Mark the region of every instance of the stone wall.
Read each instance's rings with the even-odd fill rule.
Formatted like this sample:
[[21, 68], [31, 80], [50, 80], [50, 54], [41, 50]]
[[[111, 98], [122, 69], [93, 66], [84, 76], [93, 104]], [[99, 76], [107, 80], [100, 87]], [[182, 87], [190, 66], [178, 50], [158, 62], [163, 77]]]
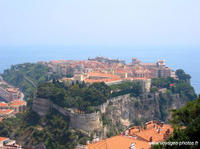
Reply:
[[36, 98], [38, 99], [34, 99], [33, 102], [33, 106], [32, 107], [33, 111], [34, 111], [40, 115], [41, 116], [45, 116], [50, 110], [52, 106], [52, 104], [48, 99], [40, 98]]
[[70, 115], [70, 125], [72, 128], [85, 130], [86, 131], [92, 131], [97, 130], [102, 128], [102, 125], [100, 119], [101, 116], [99, 112], [95, 113], [87, 114], [76, 114], [74, 113]]
[[88, 114], [83, 114], [73, 113], [69, 111], [71, 110], [66, 110], [63, 108], [57, 105], [53, 104], [53, 108], [54, 108], [62, 114], [66, 116], [70, 116], [70, 126], [75, 129], [80, 129], [86, 131], [92, 131], [97, 130], [103, 127], [102, 126], [102, 125], [100, 120], [101, 116], [99, 112]]
[[32, 109], [36, 112], [41, 116], [45, 116], [50, 110], [52, 108], [56, 109], [59, 112], [63, 115], [71, 117], [70, 118], [70, 126], [75, 129], [78, 129], [83, 130], [88, 132], [100, 129], [102, 128], [102, 125], [100, 120], [101, 118], [101, 116], [99, 112], [88, 114], [83, 114], [73, 113], [69, 111], [71, 110], [66, 110], [63, 108], [55, 104], [54, 104], [47, 99], [38, 98], [33, 100], [33, 105]]

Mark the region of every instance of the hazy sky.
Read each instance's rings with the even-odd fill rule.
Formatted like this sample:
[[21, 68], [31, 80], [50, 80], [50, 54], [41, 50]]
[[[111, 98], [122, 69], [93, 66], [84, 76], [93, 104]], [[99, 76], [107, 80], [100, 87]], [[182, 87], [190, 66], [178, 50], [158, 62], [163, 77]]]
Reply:
[[108, 45], [149, 46], [200, 46], [200, 0], [0, 0], [0, 46], [33, 45], [46, 45], [51, 46], [64, 45]]

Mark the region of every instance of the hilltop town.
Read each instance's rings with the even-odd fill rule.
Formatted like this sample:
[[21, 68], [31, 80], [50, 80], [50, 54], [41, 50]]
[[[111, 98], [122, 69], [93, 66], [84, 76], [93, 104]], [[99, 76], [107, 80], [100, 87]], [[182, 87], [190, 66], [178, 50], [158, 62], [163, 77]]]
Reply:
[[88, 57], [88, 60], [79, 61], [65, 60], [54, 60], [47, 63], [48, 62], [39, 62], [46, 65], [51, 69], [50, 75], [51, 74], [56, 73], [65, 76], [68, 74], [71, 74], [71, 78], [69, 77], [63, 77], [62, 80], [72, 80], [83, 81], [86, 83], [104, 82], [108, 85], [110, 85], [120, 83], [127, 80], [132, 81], [142, 81], [146, 83], [146, 88], [148, 92], [150, 85], [150, 83], [152, 78], [165, 78], [169, 77], [174, 78], [176, 79], [175, 70], [174, 72], [171, 68], [167, 67], [164, 60], [158, 60], [158, 62], [154, 63], [144, 63], [139, 60], [135, 58], [132, 58], [132, 62], [127, 64], [126, 64], [124, 60], [112, 59], [107, 58], [103, 57], [97, 57], [92, 59]]
[[[126, 64], [124, 60], [112, 59], [101, 57], [92, 58], [80, 61], [66, 60], [54, 60], [49, 62], [27, 63], [14, 65], [9, 69], [5, 70], [2, 76], [0, 88], [1, 103], [0, 104], [0, 116], [2, 121], [0, 125], [3, 129], [0, 133], [1, 138], [0, 143], [5, 147], [11, 145], [6, 142], [13, 142], [12, 147], [18, 148], [16, 142], [24, 147], [35, 148], [44, 148], [42, 147], [52, 148], [52, 143], [57, 145], [80, 149], [111, 148], [116, 148], [116, 146], [123, 148], [151, 148], [152, 143], [165, 141], [173, 132], [172, 126], [167, 124], [171, 115], [169, 110], [180, 108], [190, 100], [196, 98], [194, 90], [190, 84], [190, 76], [182, 70], [173, 70], [165, 65], [165, 60], [159, 60], [155, 63], [144, 63], [134, 57], [131, 63]], [[60, 132], [58, 137], [54, 132], [55, 127]], [[26, 108], [26, 103], [25, 99], [30, 103]], [[19, 123], [11, 122], [14, 118]], [[7, 122], [13, 125], [7, 126]], [[55, 135], [56, 139], [51, 138]]]

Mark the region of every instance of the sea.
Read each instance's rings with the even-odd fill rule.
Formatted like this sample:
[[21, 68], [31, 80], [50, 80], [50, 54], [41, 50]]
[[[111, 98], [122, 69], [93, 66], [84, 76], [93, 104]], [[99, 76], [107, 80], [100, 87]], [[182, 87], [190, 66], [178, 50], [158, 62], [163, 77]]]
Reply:
[[56, 60], [62, 60], [60, 59], [71, 60], [86, 60], [89, 58], [93, 58], [97, 56], [102, 56], [110, 58], [126, 60], [127, 63], [131, 62], [132, 57], [138, 58], [140, 60], [144, 62], [155, 62], [162, 59], [166, 61], [166, 65], [170, 67], [175, 70], [178, 69], [183, 69], [186, 73], [190, 74], [192, 78], [191, 81], [192, 86], [194, 87], [197, 94], [200, 94], [200, 47], [161, 47], [163, 46], [157, 47], [144, 47], [122, 46], [0, 46], [0, 73], [3, 73], [4, 70], [10, 68], [11, 65], [19, 64], [27, 62], [32, 62]]

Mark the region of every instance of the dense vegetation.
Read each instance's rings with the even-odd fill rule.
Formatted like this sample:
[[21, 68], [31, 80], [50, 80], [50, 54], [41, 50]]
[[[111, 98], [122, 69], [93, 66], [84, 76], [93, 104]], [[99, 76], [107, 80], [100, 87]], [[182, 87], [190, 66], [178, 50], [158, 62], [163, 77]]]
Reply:
[[192, 78], [182, 70], [180, 69], [176, 71], [176, 72], [178, 79], [170, 78], [171, 77], [165, 78], [158, 78], [152, 79], [152, 83], [151, 92], [154, 92], [159, 90], [157, 89], [164, 88], [168, 89], [168, 91], [174, 94], [179, 93], [181, 97], [186, 96], [188, 99], [193, 100], [197, 97], [194, 90], [195, 89], [191, 86], [190, 82], [190, 78]]
[[191, 76], [190, 75], [185, 73], [184, 70], [180, 69], [178, 69], [177, 71], [176, 69], [176, 74], [179, 79], [185, 81], [186, 82], [190, 80], [191, 78]]
[[127, 94], [131, 94], [131, 96], [137, 97], [143, 92], [142, 89], [142, 85], [138, 82], [124, 81], [126, 82], [123, 82], [119, 84], [115, 84], [110, 86], [111, 90], [113, 91], [112, 96], [113, 97]]
[[88, 113], [96, 111], [95, 110], [95, 106], [97, 106], [105, 102], [110, 98], [111, 94], [110, 88], [104, 83], [95, 83], [91, 85], [85, 84], [84, 82], [82, 83], [77, 82], [75, 83], [69, 84], [71, 83], [65, 83], [53, 80], [53, 82], [51, 83], [44, 83], [40, 84], [37, 90], [37, 96], [41, 98], [47, 98], [51, 100], [58, 105], [69, 108], [76, 108], [80, 110]]
[[79, 132], [71, 130], [71, 128], [69, 128], [69, 118], [61, 115], [55, 110], [51, 111], [49, 114], [44, 117], [40, 118], [36, 113], [29, 109], [23, 115], [19, 115], [18, 114], [16, 118], [13, 118], [7, 119], [0, 123], [0, 136], [8, 137], [17, 139], [20, 143], [21, 139], [22, 141], [23, 146], [27, 147], [34, 146], [40, 148], [37, 146], [43, 144], [45, 145], [47, 149], [53, 149], [57, 148], [60, 149], [73, 148], [78, 144], [85, 144], [87, 139], [88, 140], [90, 139]]
[[[172, 119], [171, 121], [174, 126], [175, 126], [176, 130], [174, 133], [174, 135], [170, 138], [171, 142], [172, 140], [177, 141], [199, 141], [200, 135], [200, 97], [199, 98], [193, 101], [189, 102], [185, 106], [178, 110], [174, 110], [172, 114]], [[187, 127], [184, 129], [179, 129], [183, 126]]]
[[[59, 79], [65, 76], [59, 73], [53, 73], [51, 69], [51, 68], [46, 65], [38, 63], [23, 63], [25, 64], [12, 65], [10, 69], [5, 70], [2, 76], [5, 81], [14, 86], [20, 88], [20, 90], [24, 93], [26, 97], [33, 97], [34, 94], [38, 85], [41, 83], [47, 82], [53, 79]], [[70, 71], [65, 77], [72, 77], [73, 75], [73, 71], [71, 68]]]
[[[90, 113], [96, 111], [98, 106], [107, 101], [109, 98], [127, 94], [135, 97], [139, 97], [143, 91], [140, 83], [126, 81], [119, 84], [108, 86], [104, 83], [95, 83], [91, 85], [78, 82], [60, 82], [54, 79], [59, 77], [55, 75], [48, 75], [49, 69], [47, 66], [39, 64], [33, 64], [27, 63], [13, 66], [9, 70], [5, 70], [3, 76], [4, 80], [13, 85], [20, 88], [24, 92], [27, 97], [33, 97], [34, 92], [37, 90], [37, 97], [42, 98], [48, 98], [56, 104], [65, 108], [73, 108], [86, 113]], [[61, 115], [55, 110], [53, 110], [44, 117], [40, 117], [29, 108], [24, 114], [18, 114], [16, 118], [9, 118], [0, 123], [0, 136], [8, 137], [16, 139], [20, 142], [20, 139], [25, 146], [36, 146], [42, 142], [48, 149], [60, 148], [58, 149], [73, 148], [79, 143], [84, 145], [89, 138], [77, 131], [72, 130], [69, 126], [69, 118]], [[173, 136], [168, 140], [173, 141], [194, 141], [198, 140], [200, 127], [199, 123], [200, 121], [200, 99], [190, 102], [184, 107], [182, 109], [173, 111], [173, 124], [176, 128]], [[167, 95], [160, 95], [160, 99], [159, 106], [161, 114], [161, 119], [165, 120], [167, 116], [165, 106], [170, 99], [170, 94], [179, 94], [187, 99], [193, 100], [196, 96], [193, 88], [190, 84], [190, 76], [182, 70], [177, 70], [176, 73], [179, 79], [167, 78], [162, 78], [152, 79], [151, 92], [156, 92], [163, 87], [167, 89]], [[102, 121], [104, 125], [109, 125], [111, 122], [106, 115], [102, 115]], [[117, 135], [119, 131], [113, 127], [108, 136]], [[139, 108], [139, 102], [134, 104]], [[180, 129], [182, 126], [186, 126], [186, 129]], [[47, 81], [53, 79], [51, 83]]]
[[40, 64], [25, 63], [25, 64], [14, 65], [9, 69], [5, 70], [3, 74], [2, 75], [4, 80], [9, 83], [16, 87], [20, 88], [20, 89], [25, 95], [29, 97], [33, 96], [34, 93], [36, 89], [36, 86], [40, 84], [39, 83], [48, 81], [50, 79], [48, 75], [47, 76], [49, 69], [47, 66]]
[[181, 109], [175, 110], [172, 111], [172, 115], [171, 124], [173, 125], [174, 129], [174, 131], [172, 135], [167, 141], [174, 142], [185, 142], [190, 144], [180, 146], [178, 143], [178, 145], [168, 146], [156, 145], [152, 147], [156, 149], [167, 148], [186, 148], [184, 149], [191, 148], [199, 148], [200, 129], [200, 96], [198, 99], [191, 101], [190, 101], [184, 106]]

